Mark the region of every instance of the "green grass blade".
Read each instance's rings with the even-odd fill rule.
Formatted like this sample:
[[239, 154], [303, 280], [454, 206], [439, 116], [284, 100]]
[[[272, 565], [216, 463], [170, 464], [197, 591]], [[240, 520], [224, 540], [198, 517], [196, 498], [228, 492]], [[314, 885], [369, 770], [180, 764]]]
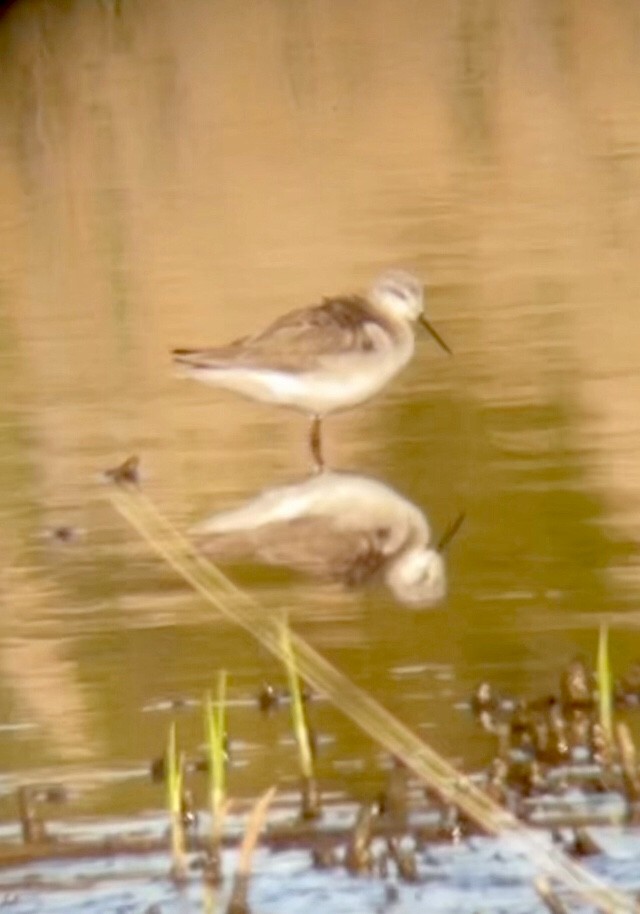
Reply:
[[226, 684], [227, 680], [226, 671], [220, 671], [218, 678], [217, 691], [217, 708], [213, 704], [211, 693], [207, 692], [205, 699], [205, 731], [208, 759], [210, 810], [215, 825], [220, 816], [226, 793], [225, 776], [225, 718]]
[[295, 737], [298, 746], [300, 763], [302, 774], [308, 781], [314, 777], [314, 770], [313, 757], [298, 673], [297, 674], [295, 655], [292, 645], [288, 624], [285, 620], [281, 625], [281, 646], [288, 678], [291, 700], [291, 710]]
[[166, 776], [168, 809], [172, 815], [180, 811], [180, 793], [181, 787], [176, 742], [176, 727], [175, 722], [171, 722], [169, 732], [166, 755]]
[[608, 645], [608, 628], [607, 624], [601, 624], [599, 631], [597, 658], [597, 670], [599, 705], [599, 721], [610, 744], [613, 737], [612, 706], [612, 696], [613, 688]]
[[167, 801], [170, 818], [170, 831], [174, 878], [181, 879], [186, 878], [186, 858], [185, 853], [186, 843], [182, 818], [182, 804], [184, 761], [183, 755], [177, 753], [176, 725], [173, 721], [170, 726], [165, 759], [167, 794]]

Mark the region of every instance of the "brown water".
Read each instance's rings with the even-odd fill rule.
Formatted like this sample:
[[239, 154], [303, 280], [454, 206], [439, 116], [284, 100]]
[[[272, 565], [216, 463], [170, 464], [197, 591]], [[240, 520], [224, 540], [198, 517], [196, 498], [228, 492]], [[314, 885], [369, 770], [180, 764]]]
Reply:
[[[0, 549], [2, 560], [0, 636], [0, 765], [7, 783], [44, 773], [102, 786], [75, 799], [81, 811], [135, 811], [162, 804], [158, 789], [116, 774], [139, 771], [164, 745], [168, 716], [145, 708], [166, 697], [200, 697], [222, 666], [230, 672], [232, 738], [239, 748], [230, 790], [252, 795], [293, 770], [286, 715], [263, 721], [241, 701], [254, 695], [264, 677], [282, 681], [282, 672], [249, 637], [217, 619], [126, 527], [107, 501], [97, 475], [133, 452], [141, 454], [149, 496], [180, 526], [309, 471], [304, 419], [174, 378], [168, 353], [172, 346], [230, 340], [324, 294], [361, 288], [388, 265], [409, 267], [429, 283], [429, 314], [456, 353], [449, 360], [425, 336], [410, 367], [373, 403], [327, 422], [326, 445], [331, 464], [381, 478], [423, 507], [438, 530], [463, 508], [468, 522], [449, 553], [450, 595], [443, 609], [417, 614], [398, 608], [384, 590], [360, 596], [243, 569], [237, 580], [268, 606], [290, 606], [297, 631], [449, 756], [471, 767], [487, 761], [492, 745], [456, 705], [483, 678], [528, 695], [551, 689], [560, 665], [580, 649], [593, 655], [598, 622], [611, 620], [614, 665], [622, 671], [639, 654], [640, 414], [640, 6], [627, 2], [432, 2], [428, 0], [249, 0], [238, 2], [105, 0], [101, 3], [16, 3], [0, 21]], [[334, 739], [321, 754], [319, 775], [330, 786], [357, 792], [377, 784], [378, 751], [349, 723], [319, 704], [313, 721]], [[198, 711], [180, 716], [181, 740], [195, 747], [202, 731]], [[81, 529], [76, 543], [56, 544], [42, 534], [61, 522]]]

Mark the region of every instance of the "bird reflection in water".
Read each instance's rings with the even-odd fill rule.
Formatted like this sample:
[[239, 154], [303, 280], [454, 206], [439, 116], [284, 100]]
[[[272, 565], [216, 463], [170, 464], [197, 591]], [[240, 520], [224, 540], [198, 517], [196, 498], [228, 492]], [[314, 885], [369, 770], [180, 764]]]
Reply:
[[444, 549], [461, 524], [463, 517], [458, 518], [438, 544], [434, 544], [428, 520], [418, 507], [383, 483], [364, 476], [341, 472], [327, 471], [294, 484], [268, 489], [237, 508], [216, 514], [200, 524], [192, 531], [202, 551], [217, 562], [238, 562], [247, 560], [293, 569], [323, 580], [339, 582], [352, 588], [383, 580], [399, 602], [409, 607], [424, 608], [435, 605], [445, 597], [447, 589]]

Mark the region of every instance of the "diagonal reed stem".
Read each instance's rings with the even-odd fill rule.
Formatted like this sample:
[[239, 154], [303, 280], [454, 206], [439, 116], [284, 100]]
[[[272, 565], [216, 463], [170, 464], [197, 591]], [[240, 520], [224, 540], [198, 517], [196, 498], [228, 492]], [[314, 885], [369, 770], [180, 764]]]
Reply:
[[[410, 769], [446, 802], [453, 803], [486, 832], [508, 838], [513, 848], [531, 859], [542, 873], [563, 883], [566, 887], [608, 914], [639, 914], [640, 908], [631, 897], [612, 887], [550, 844], [545, 835], [535, 832], [494, 801], [368, 694], [358, 687], [299, 636], [292, 632], [289, 639], [294, 650], [299, 674], [389, 752], [401, 759]], [[281, 636], [282, 616], [264, 611], [257, 602], [231, 582], [220, 570], [199, 554], [143, 493], [130, 487], [112, 489], [111, 498], [116, 509], [142, 536], [200, 595], [223, 615], [245, 629], [276, 657], [286, 664], [286, 655]]]

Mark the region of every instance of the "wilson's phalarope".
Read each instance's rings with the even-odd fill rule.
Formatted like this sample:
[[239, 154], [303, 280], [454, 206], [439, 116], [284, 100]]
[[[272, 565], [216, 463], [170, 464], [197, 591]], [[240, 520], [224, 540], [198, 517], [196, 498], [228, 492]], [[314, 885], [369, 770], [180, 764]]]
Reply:
[[384, 274], [373, 284], [367, 296], [342, 296], [327, 298], [321, 304], [286, 314], [263, 331], [218, 348], [174, 350], [173, 357], [189, 375], [201, 381], [232, 390], [257, 400], [295, 408], [311, 416], [310, 445], [317, 468], [322, 467], [321, 420], [328, 413], [344, 410], [366, 401], [385, 385], [411, 358], [416, 344], [412, 324], [420, 320], [443, 349], [450, 353], [449, 348], [423, 314], [424, 286], [415, 276], [397, 269]]
[[322, 579], [337, 581], [349, 586], [359, 586], [381, 577], [400, 602], [418, 608], [435, 604], [445, 596], [447, 587], [443, 551], [461, 523], [460, 517], [437, 545], [433, 544], [428, 520], [418, 507], [381, 482], [359, 475], [327, 471], [296, 484], [269, 489], [237, 508], [216, 514], [192, 530], [201, 549], [215, 561], [237, 562], [248, 559], [270, 565], [287, 567]]

